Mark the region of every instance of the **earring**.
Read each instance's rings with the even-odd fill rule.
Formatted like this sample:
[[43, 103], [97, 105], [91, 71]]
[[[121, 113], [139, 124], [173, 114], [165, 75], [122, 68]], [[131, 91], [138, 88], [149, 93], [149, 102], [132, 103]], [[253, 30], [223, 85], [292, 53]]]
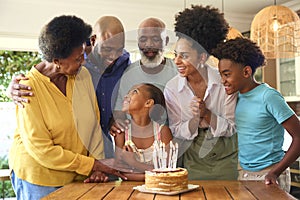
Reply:
[[204, 66], [204, 64], [203, 63], [199, 63], [197, 66], [197, 69], [201, 68], [201, 70]]
[[58, 65], [55, 66], [57, 67], [55, 68], [60, 69], [60, 66]]

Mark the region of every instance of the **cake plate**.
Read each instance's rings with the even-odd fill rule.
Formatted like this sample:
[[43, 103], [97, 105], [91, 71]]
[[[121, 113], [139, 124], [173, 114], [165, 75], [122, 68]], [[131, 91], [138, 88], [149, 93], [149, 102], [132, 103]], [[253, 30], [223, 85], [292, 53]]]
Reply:
[[199, 185], [188, 184], [188, 188], [186, 189], [175, 191], [161, 191], [148, 189], [144, 186], [146, 185], [142, 185], [134, 187], [132, 188], [134, 189], [144, 193], [163, 194], [161, 195], [176, 195], [178, 194], [187, 192], [199, 188]]

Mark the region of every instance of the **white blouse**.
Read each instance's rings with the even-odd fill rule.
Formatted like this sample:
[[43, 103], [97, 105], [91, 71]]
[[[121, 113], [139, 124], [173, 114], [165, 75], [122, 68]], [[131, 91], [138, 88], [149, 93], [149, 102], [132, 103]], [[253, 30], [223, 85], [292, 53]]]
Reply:
[[[165, 87], [164, 91], [167, 107], [169, 123], [169, 126], [173, 134], [173, 136], [182, 139], [193, 140], [197, 136], [198, 132], [197, 130], [193, 133], [190, 132], [189, 127], [189, 121], [194, 117], [190, 108], [191, 99], [195, 96], [189, 86], [186, 78], [182, 77], [178, 74], [167, 83]], [[216, 125], [217, 123], [217, 128], [209, 127], [214, 137], [226, 136], [227, 137], [232, 136], [236, 132], [235, 127], [234, 116], [237, 99], [237, 94], [229, 95], [226, 94], [224, 86], [221, 83], [221, 78], [217, 69], [206, 65], [208, 73], [208, 86], [204, 98], [205, 104], [207, 109], [217, 116], [215, 120], [217, 120]]]

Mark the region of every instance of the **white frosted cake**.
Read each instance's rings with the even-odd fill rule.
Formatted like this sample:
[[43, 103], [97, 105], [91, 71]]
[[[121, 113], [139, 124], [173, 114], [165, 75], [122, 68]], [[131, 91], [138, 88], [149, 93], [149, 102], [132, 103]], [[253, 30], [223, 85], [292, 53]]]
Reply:
[[177, 168], [175, 169], [158, 170], [146, 171], [145, 174], [145, 187], [148, 189], [156, 191], [176, 191], [183, 190], [188, 188], [188, 172], [186, 169], [182, 168]]

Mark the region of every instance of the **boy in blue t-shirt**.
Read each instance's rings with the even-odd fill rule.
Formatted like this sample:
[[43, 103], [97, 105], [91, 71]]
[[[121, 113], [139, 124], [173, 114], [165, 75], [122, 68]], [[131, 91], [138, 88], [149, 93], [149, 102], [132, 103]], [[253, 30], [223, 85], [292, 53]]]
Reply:
[[[241, 169], [239, 173], [239, 180], [265, 180], [265, 184], [278, 184], [286, 191], [290, 191], [290, 177], [288, 169], [289, 165], [297, 159], [300, 155], [300, 125], [299, 120], [295, 114], [285, 101], [280, 93], [265, 83], [259, 83], [255, 81], [254, 74], [257, 68], [265, 64], [265, 58], [259, 47], [247, 38], [237, 38], [221, 44], [214, 50], [213, 55], [219, 59], [219, 71], [227, 94], [232, 94], [238, 91], [238, 100], [235, 113], [235, 117], [238, 136], [239, 158]], [[285, 128], [292, 137], [293, 141], [288, 151], [284, 154], [282, 148], [284, 137], [284, 130]]]

